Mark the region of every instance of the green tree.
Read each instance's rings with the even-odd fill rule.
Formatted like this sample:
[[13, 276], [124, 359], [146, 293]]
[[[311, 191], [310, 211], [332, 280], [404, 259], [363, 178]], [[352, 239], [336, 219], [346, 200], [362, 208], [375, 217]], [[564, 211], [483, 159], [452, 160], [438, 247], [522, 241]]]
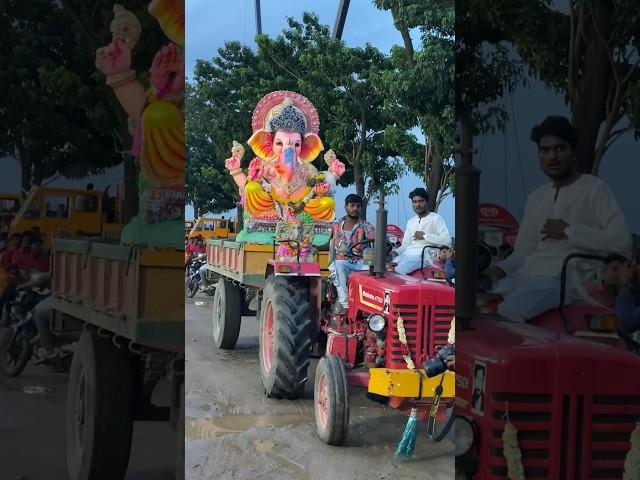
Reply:
[[[326, 147], [333, 149], [341, 160], [345, 161], [347, 171], [341, 180], [343, 185], [355, 183], [356, 193], [363, 197], [363, 213], [370, 196], [375, 193], [381, 183], [388, 194], [397, 190], [397, 179], [405, 169], [403, 162], [398, 159], [399, 153], [384, 134], [385, 130], [399, 122], [394, 115], [396, 111], [387, 95], [383, 80], [383, 74], [393, 67], [391, 59], [369, 44], [362, 48], [350, 48], [343, 42], [332, 41], [328, 27], [320, 24], [315, 14], [304, 13], [301, 23], [288, 18], [289, 29], [274, 39], [264, 36], [257, 37], [259, 54], [270, 69], [277, 75], [285, 75], [294, 79], [298, 91], [313, 101], [321, 116], [321, 136]], [[317, 159], [318, 166], [322, 168], [322, 159]]]
[[[0, 138], [0, 150], [16, 156], [20, 161], [22, 173], [22, 188], [27, 189], [57, 175], [79, 178], [103, 172], [107, 168], [125, 162], [126, 219], [137, 213], [136, 165], [128, 152], [131, 142], [125, 115], [110, 88], [105, 85], [104, 78], [94, 67], [95, 49], [110, 43], [109, 24], [113, 16], [112, 1], [83, 2], [79, 0], [8, 0], [0, 5], [0, 61], [3, 66], [0, 72], [0, 86], [3, 92], [9, 92], [0, 109], [0, 124], [4, 133]], [[130, 0], [126, 6], [139, 17], [143, 27], [142, 36], [134, 51], [134, 67], [140, 76], [144, 76], [157, 49], [166, 41], [156, 21], [146, 11], [146, 1]]]
[[[251, 118], [254, 107], [264, 94], [277, 89], [295, 90], [295, 81], [289, 77], [275, 74], [251, 49], [236, 42], [227, 42], [224, 48], [218, 49], [218, 55], [209, 61], [197, 60], [193, 78], [187, 87], [185, 120], [187, 149], [186, 194], [187, 199], [199, 213], [211, 212], [217, 213], [229, 210], [239, 201], [238, 189], [225, 167], [225, 161], [231, 154], [232, 141], [245, 142], [251, 135]], [[252, 158], [251, 149], [245, 144], [246, 154], [242, 164], [245, 168]]]
[[547, 86], [563, 95], [571, 110], [572, 121], [580, 133], [577, 154], [579, 170], [597, 175], [603, 158], [609, 147], [623, 134], [633, 131], [637, 139], [640, 132], [640, 19], [636, 0], [613, 0], [571, 1], [567, 13], [557, 10], [550, 0], [477, 0], [471, 7], [475, 13], [482, 12], [481, 18], [486, 20], [478, 38], [489, 41], [497, 39], [513, 46], [532, 74], [543, 81]]
[[[283, 89], [296, 91], [308, 97], [317, 108], [320, 118], [320, 135], [326, 147], [334, 150], [339, 158], [346, 163], [347, 171], [340, 181], [343, 186], [355, 183], [357, 193], [366, 199], [381, 182], [390, 193], [398, 186], [396, 180], [405, 167], [398, 158], [398, 152], [385, 136], [385, 129], [397, 123], [393, 108], [389, 109], [382, 74], [393, 66], [389, 58], [370, 45], [363, 48], [348, 48], [344, 43], [331, 41], [328, 27], [320, 24], [316, 15], [305, 13], [301, 23], [289, 18], [289, 28], [276, 38], [261, 36], [256, 37], [258, 49], [254, 52], [236, 42], [227, 43], [212, 60], [197, 62], [193, 82], [193, 101], [199, 105], [197, 114], [187, 114], [187, 135], [206, 136], [206, 144], [196, 148], [202, 151], [187, 151], [194, 157], [203, 156], [216, 172], [222, 172], [217, 181], [216, 202], [223, 208], [237, 200], [237, 188], [224, 168], [224, 159], [229, 158], [232, 140], [245, 141], [251, 134], [251, 113], [260, 98], [271, 91]], [[189, 195], [194, 195], [197, 181], [187, 178]], [[320, 156], [315, 162], [316, 168], [325, 169], [324, 160]], [[243, 166], [247, 165], [253, 155], [246, 155]]]
[[[455, 7], [453, 0], [440, 0], [428, 2], [417, 0], [374, 0], [378, 8], [391, 11], [396, 29], [402, 34], [403, 46], [395, 46], [392, 51], [393, 69], [385, 72], [384, 79], [389, 98], [394, 98], [399, 111], [396, 117], [403, 119], [403, 125], [388, 130], [385, 134], [392, 145], [396, 145], [403, 158], [414, 172], [424, 178], [430, 196], [429, 207], [435, 211], [445, 197], [453, 193], [454, 174], [453, 151], [455, 125], [454, 104], [455, 63], [454, 58], [454, 29]], [[426, 139], [425, 145], [420, 145], [407, 129], [418, 126]], [[420, 34], [419, 49], [415, 48], [411, 35], [411, 29], [417, 29]]]

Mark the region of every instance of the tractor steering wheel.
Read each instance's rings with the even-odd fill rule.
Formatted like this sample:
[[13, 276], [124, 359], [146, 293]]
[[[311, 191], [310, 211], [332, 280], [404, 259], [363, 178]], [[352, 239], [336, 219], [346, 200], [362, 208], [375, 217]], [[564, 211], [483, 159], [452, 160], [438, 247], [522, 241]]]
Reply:
[[[348, 255], [352, 257], [361, 258], [363, 257], [363, 249], [358, 253], [354, 251], [355, 248], [362, 245], [369, 244], [373, 246], [375, 243], [375, 239], [364, 239], [356, 243], [349, 248]], [[390, 241], [386, 241], [386, 253], [388, 257], [393, 249], [393, 245]]]

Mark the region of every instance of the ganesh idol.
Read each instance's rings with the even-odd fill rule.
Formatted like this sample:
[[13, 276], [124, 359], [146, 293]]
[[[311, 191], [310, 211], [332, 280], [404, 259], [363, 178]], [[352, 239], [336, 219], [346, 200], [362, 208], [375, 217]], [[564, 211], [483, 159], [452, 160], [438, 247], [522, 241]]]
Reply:
[[256, 220], [292, 222], [302, 219], [315, 223], [327, 223], [335, 220], [335, 204], [331, 194], [339, 178], [346, 168], [331, 149], [324, 155], [327, 171], [319, 172], [312, 164], [324, 147], [318, 135], [319, 121], [316, 109], [306, 97], [291, 91], [275, 91], [262, 98], [255, 108], [252, 119], [253, 134], [247, 142], [256, 156], [250, 163], [246, 174], [240, 167], [244, 151], [242, 145], [234, 141], [232, 149], [232, 157], [226, 160], [226, 166], [240, 190], [241, 201], [250, 220]]

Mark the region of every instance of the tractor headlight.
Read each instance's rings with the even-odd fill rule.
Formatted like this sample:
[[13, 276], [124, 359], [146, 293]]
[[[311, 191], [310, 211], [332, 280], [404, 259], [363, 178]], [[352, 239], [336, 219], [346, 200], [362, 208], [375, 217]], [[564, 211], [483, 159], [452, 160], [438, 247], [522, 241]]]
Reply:
[[454, 449], [456, 458], [466, 455], [471, 449], [474, 443], [475, 432], [472, 423], [467, 418], [460, 416], [456, 416], [454, 425], [455, 427], [455, 436]]
[[376, 333], [381, 332], [385, 327], [386, 321], [383, 315], [379, 314], [371, 314], [368, 319], [368, 323], [369, 329]]

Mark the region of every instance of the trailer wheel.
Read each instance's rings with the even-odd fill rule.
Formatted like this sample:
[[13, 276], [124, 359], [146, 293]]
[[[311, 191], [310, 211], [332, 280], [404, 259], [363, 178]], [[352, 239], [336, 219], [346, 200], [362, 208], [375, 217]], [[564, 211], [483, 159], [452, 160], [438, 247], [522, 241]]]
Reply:
[[340, 358], [333, 356], [325, 356], [319, 362], [316, 371], [314, 393], [314, 404], [316, 427], [317, 433], [321, 440], [330, 445], [339, 445], [343, 444], [348, 432], [349, 424], [349, 396], [348, 387], [344, 365]]
[[175, 476], [176, 480], [184, 480], [185, 474], [185, 467], [184, 463], [185, 453], [185, 396], [184, 397], [185, 387], [183, 382], [180, 391], [180, 410], [178, 420], [178, 425], [176, 438], [177, 444], [176, 467], [176, 472]]
[[260, 308], [259, 337], [259, 352], [262, 383], [267, 397], [297, 399], [304, 393], [309, 363], [311, 338], [311, 320], [308, 315], [309, 308], [308, 289], [305, 279], [286, 277], [276, 277], [272, 276], [267, 279]]
[[233, 349], [238, 339], [241, 325], [242, 299], [242, 292], [241, 288], [230, 281], [226, 279], [221, 278], [216, 286], [213, 302], [213, 337], [215, 345], [221, 349]]
[[86, 329], [81, 335], [72, 363], [67, 393], [66, 410], [66, 436], [67, 464], [71, 480], [120, 480], [125, 477], [129, 460], [133, 423], [133, 403], [132, 399], [133, 385], [132, 367], [127, 349], [115, 347], [110, 338], [101, 338]]

